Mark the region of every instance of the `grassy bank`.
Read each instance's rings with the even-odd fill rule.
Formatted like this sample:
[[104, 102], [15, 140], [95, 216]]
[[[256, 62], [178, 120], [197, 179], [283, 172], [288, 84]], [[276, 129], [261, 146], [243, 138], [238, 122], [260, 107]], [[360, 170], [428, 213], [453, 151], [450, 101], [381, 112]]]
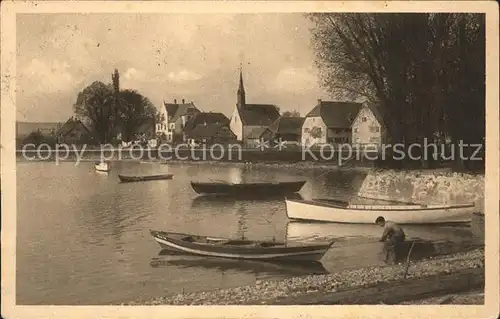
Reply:
[[[160, 297], [150, 300], [136, 301], [127, 304], [132, 305], [199, 305], [282, 304], [322, 303], [321, 298], [333, 293], [344, 292], [344, 299], [340, 299], [344, 305], [348, 299], [345, 294], [355, 296], [368, 285], [373, 289], [377, 289], [377, 285], [381, 286], [384, 291], [389, 292], [403, 279], [406, 265], [394, 265], [390, 266], [359, 268], [326, 275], [312, 275], [272, 281], [259, 281], [253, 285], [243, 286], [242, 287], [205, 292], [179, 294], [171, 296]], [[462, 272], [475, 272], [473, 277], [477, 282], [478, 278], [477, 272], [484, 275], [484, 248], [480, 248], [470, 251], [419, 261], [410, 265], [406, 280], [410, 281], [432, 276], [434, 282], [441, 276], [450, 275]], [[469, 288], [478, 290], [479, 281]], [[464, 278], [459, 276], [455, 283], [463, 282]], [[393, 294], [402, 294], [399, 290], [395, 289]], [[456, 291], [445, 291], [439, 293], [455, 293]], [[383, 300], [391, 300], [390, 295]], [[358, 298], [358, 303], [365, 303]], [[451, 282], [451, 286], [459, 287]]]

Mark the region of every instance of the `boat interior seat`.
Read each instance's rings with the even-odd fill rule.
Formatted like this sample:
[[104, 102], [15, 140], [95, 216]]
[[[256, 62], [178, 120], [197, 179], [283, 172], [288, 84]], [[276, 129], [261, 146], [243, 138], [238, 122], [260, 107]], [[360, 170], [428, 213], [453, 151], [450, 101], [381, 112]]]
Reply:
[[194, 236], [189, 236], [182, 238], [183, 241], [190, 242], [195, 242], [195, 238], [192, 237]]

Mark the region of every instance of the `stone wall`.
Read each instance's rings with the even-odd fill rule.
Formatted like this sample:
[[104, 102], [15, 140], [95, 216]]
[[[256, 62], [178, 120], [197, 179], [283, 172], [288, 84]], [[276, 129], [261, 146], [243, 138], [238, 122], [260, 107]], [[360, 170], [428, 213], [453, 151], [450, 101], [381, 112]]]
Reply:
[[361, 187], [358, 192], [358, 196], [386, 199], [418, 202], [426, 204], [437, 204], [446, 203], [453, 204], [473, 202], [477, 205], [479, 211], [484, 211], [484, 196], [485, 182], [484, 175], [476, 175], [451, 172], [447, 170], [430, 170], [426, 171], [420, 170], [405, 171], [387, 170], [372, 170], [366, 177]]

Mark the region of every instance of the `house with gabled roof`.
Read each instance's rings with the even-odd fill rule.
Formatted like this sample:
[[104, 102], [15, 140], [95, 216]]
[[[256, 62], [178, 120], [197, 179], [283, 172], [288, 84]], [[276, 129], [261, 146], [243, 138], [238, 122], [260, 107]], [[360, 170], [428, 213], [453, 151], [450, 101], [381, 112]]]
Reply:
[[280, 116], [273, 124], [266, 128], [265, 127], [254, 129], [247, 137], [247, 144], [256, 145], [265, 141], [269, 142], [269, 146], [274, 146], [278, 143], [284, 143], [283, 145], [289, 144], [300, 145], [301, 142], [302, 126], [305, 120], [305, 117], [288, 117]]
[[302, 145], [307, 146], [326, 144], [330, 144], [334, 145], [351, 143], [352, 135], [351, 131], [352, 124], [362, 107], [362, 103], [348, 102], [326, 101], [318, 100], [317, 104], [306, 116], [302, 128]]
[[184, 130], [184, 135], [199, 125], [216, 124], [222, 124], [229, 125], [229, 120], [223, 113], [217, 112], [201, 112], [196, 114], [192, 117], [186, 122]]
[[278, 108], [274, 105], [270, 104], [250, 104], [246, 103], [246, 99], [241, 68], [240, 73], [239, 87], [237, 93], [237, 103], [231, 117], [229, 126], [232, 131], [237, 137], [237, 141], [244, 143], [253, 130], [264, 130], [273, 124], [280, 116]]
[[206, 123], [197, 125], [192, 129], [186, 132], [186, 137], [188, 144], [192, 145], [207, 144], [205, 145], [222, 144], [228, 144], [236, 141], [236, 137], [233, 132], [229, 129], [228, 123]]
[[193, 101], [187, 103], [183, 98], [181, 103], [177, 103], [177, 99], [174, 99], [174, 103], [167, 103], [163, 100], [163, 108], [161, 108], [160, 113], [162, 116], [162, 120], [157, 122], [155, 126], [155, 131], [157, 135], [164, 134], [168, 142], [179, 142], [183, 141], [183, 132], [186, 124], [195, 114], [202, 112], [195, 106]]
[[92, 133], [82, 121], [77, 118], [72, 116], [62, 125], [56, 133], [58, 143], [64, 143], [68, 145], [73, 145], [88, 143], [93, 139]]
[[272, 134], [274, 140], [280, 140], [284, 142], [295, 142], [300, 143], [302, 134], [302, 127], [305, 121], [305, 117], [281, 117], [269, 127], [269, 130]]
[[377, 147], [381, 145], [385, 139], [386, 135], [386, 132], [383, 120], [380, 114], [377, 110], [377, 105], [371, 105], [364, 103], [362, 108], [361, 108], [352, 124], [352, 143], [361, 146], [373, 146]]

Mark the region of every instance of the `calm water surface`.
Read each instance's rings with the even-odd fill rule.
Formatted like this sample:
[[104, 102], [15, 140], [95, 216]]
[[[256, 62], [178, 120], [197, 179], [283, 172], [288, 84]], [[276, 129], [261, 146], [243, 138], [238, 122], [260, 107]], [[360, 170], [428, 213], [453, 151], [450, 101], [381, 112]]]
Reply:
[[[300, 193], [304, 198], [321, 197], [348, 198], [357, 193], [365, 174], [353, 172], [329, 172], [322, 170], [303, 170], [198, 164], [167, 165], [133, 162], [115, 162], [109, 174], [94, 171], [93, 163], [64, 163], [57, 165], [50, 162], [27, 163], [19, 162], [17, 166], [17, 304], [106, 304], [126, 302], [182, 292], [200, 291], [251, 284], [259, 279], [327, 272], [380, 263], [374, 253], [374, 241], [381, 233], [377, 226], [287, 223], [284, 200], [229, 200], [200, 198], [189, 186], [190, 180], [263, 181], [306, 179], [307, 183]], [[256, 262], [247, 262], [160, 254], [160, 247], [149, 234], [149, 229], [154, 229], [226, 237], [287, 241], [322, 241], [335, 238], [339, 241], [322, 259], [323, 267], [280, 266]], [[407, 230], [408, 236], [431, 239], [462, 240], [470, 236], [468, 229], [412, 227]], [[117, 173], [130, 174], [173, 173], [174, 180], [119, 184]]]

